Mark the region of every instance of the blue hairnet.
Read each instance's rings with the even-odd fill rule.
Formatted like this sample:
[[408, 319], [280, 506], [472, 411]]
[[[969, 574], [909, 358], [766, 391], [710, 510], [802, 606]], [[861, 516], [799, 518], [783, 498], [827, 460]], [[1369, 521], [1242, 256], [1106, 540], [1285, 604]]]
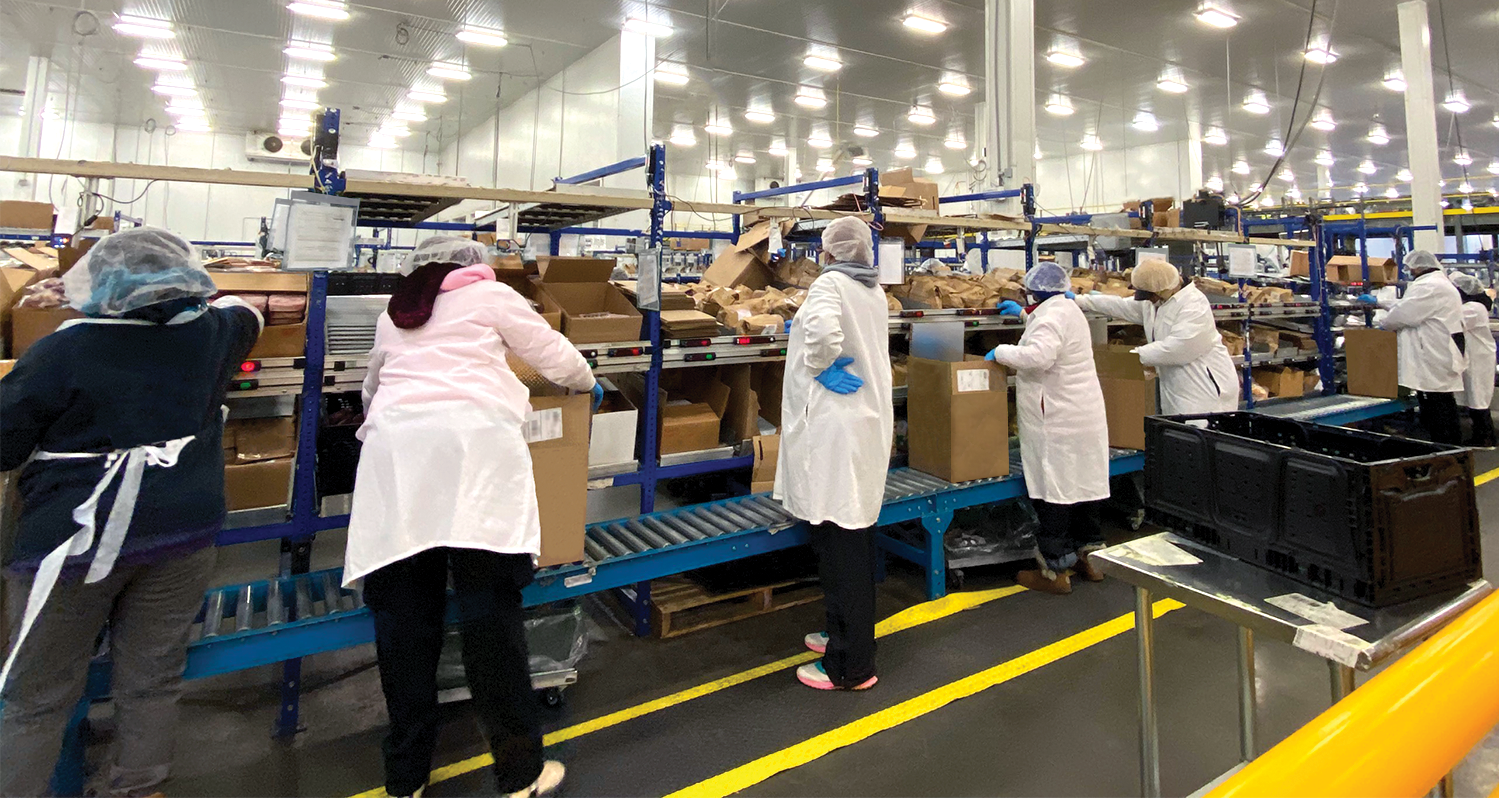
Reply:
[[174, 300], [194, 298], [205, 299], [218, 292], [192, 245], [180, 236], [160, 228], [137, 227], [106, 236], [63, 276], [64, 287], [71, 306], [90, 316], [119, 316], [147, 306]]
[[1043, 261], [1038, 263], [1025, 274], [1024, 284], [1027, 289], [1035, 293], [1063, 293], [1069, 290], [1071, 286], [1069, 274], [1064, 268], [1054, 262]]
[[1433, 269], [1440, 270], [1442, 267], [1435, 255], [1428, 251], [1422, 250], [1414, 250], [1405, 256], [1403, 264], [1408, 272], [1420, 269]]
[[407, 274], [428, 263], [455, 263], [461, 266], [468, 266], [487, 262], [488, 251], [486, 246], [472, 239], [449, 236], [432, 236], [421, 241], [402, 265], [401, 272]]

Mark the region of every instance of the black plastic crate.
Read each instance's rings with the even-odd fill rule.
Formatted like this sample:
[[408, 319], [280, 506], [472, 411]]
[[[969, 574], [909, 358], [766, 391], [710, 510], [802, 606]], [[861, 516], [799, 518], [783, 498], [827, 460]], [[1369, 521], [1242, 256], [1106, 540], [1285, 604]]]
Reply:
[[351, 296], [389, 294], [393, 293], [400, 278], [399, 274], [368, 272], [333, 272], [329, 274], [328, 294], [334, 296]]
[[1460, 587], [1481, 576], [1480, 532], [1470, 452], [1462, 448], [1250, 413], [1230, 413], [1201, 416], [1154, 417], [1146, 420], [1145, 502], [1152, 520], [1211, 547], [1364, 605], [1386, 606]]

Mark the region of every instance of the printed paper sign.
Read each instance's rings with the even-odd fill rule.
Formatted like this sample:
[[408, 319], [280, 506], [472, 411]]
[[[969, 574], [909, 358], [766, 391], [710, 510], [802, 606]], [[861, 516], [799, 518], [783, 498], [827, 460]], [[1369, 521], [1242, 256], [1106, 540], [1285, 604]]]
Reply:
[[523, 436], [527, 443], [536, 443], [561, 438], [563, 435], [562, 408], [552, 408], [528, 413], [523, 428]]
[[986, 391], [990, 390], [990, 372], [986, 369], [969, 369], [957, 371], [957, 393]]

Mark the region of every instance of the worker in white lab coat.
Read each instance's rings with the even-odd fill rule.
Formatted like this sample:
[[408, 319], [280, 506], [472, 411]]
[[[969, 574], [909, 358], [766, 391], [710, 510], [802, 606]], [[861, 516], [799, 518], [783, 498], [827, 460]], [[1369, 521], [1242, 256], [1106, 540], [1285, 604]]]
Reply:
[[887, 301], [877, 282], [871, 227], [857, 218], [843, 217], [830, 223], [822, 234], [822, 272], [813, 282], [790, 330], [782, 399], [783, 430], [773, 495], [791, 514], [812, 524], [811, 541], [818, 557], [820, 578], [826, 601], [827, 630], [807, 635], [806, 646], [824, 655], [822, 660], [798, 668], [798, 680], [815, 689], [866, 689], [875, 685], [875, 525], [881, 511], [893, 432]]
[[531, 688], [520, 593], [533, 577], [533, 557], [540, 553], [540, 524], [530, 455], [522, 430], [529, 410], [529, 392], [506, 363], [510, 351], [551, 381], [580, 392], [592, 392], [595, 410], [603, 394], [581, 354], [532, 309], [524, 297], [496, 280], [482, 245], [467, 239], [434, 236], [418, 245], [378, 327], [363, 389], [366, 419], [357, 436], [363, 441], [348, 531], [344, 584], [364, 577], [364, 599], [373, 616], [381, 681], [391, 722], [384, 745], [386, 792], [391, 796], [411, 796], [426, 785], [439, 726], [435, 678], [443, 637], [450, 575], [460, 615], [465, 672], [495, 760], [493, 767], [499, 793], [532, 796], [554, 792], [565, 774], [561, 763], [543, 760], [538, 706]]
[[1469, 445], [1479, 447], [1494, 447], [1496, 440], [1491, 408], [1495, 385], [1496, 357], [1496, 342], [1490, 325], [1493, 300], [1488, 295], [1480, 281], [1472, 275], [1458, 272], [1450, 278], [1463, 298], [1462, 313], [1465, 344], [1466, 366], [1464, 377], [1464, 403], [1471, 419], [1472, 431]]
[[[1461, 444], [1461, 434], [1457, 405], [1458, 395], [1464, 391], [1463, 376], [1467, 366], [1464, 350], [1462, 299], [1433, 253], [1416, 249], [1405, 257], [1404, 264], [1412, 278], [1401, 298], [1375, 314], [1374, 322], [1377, 327], [1398, 332], [1398, 383], [1416, 393], [1421, 421], [1431, 439], [1439, 443]], [[1358, 296], [1360, 302], [1372, 305], [1377, 303], [1371, 294]]]
[[1146, 257], [1133, 269], [1130, 282], [1135, 291], [1135, 299], [1094, 294], [1075, 298], [1080, 308], [1143, 325], [1148, 343], [1136, 349], [1143, 366], [1157, 370], [1161, 413], [1167, 415], [1236, 411], [1240, 400], [1240, 380], [1217, 328], [1210, 302], [1193, 284], [1183, 285], [1178, 269], [1159, 257]]
[[1023, 473], [1027, 489], [1041, 524], [1037, 537], [1040, 568], [1020, 571], [1016, 581], [1028, 588], [1058, 595], [1072, 592], [1068, 568], [1094, 582], [1103, 577], [1087, 557], [1090, 551], [1103, 546], [1098, 503], [1109, 497], [1108, 439], [1103, 396], [1096, 371], [1089, 326], [1081, 310], [1067, 296], [1070, 283], [1067, 271], [1055, 263], [1042, 261], [1025, 275], [1025, 286], [1037, 305], [1027, 318], [1025, 331], [1017, 345], [998, 345], [985, 358], [1016, 370], [1016, 400]]

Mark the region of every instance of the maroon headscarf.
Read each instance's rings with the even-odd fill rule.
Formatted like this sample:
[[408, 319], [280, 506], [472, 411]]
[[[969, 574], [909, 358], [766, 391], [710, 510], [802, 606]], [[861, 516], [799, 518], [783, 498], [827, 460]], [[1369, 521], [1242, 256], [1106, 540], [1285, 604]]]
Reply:
[[430, 321], [435, 301], [440, 292], [444, 279], [452, 272], [464, 267], [459, 264], [450, 262], [446, 263], [428, 262], [401, 278], [388, 304], [388, 312], [394, 324], [400, 329], [418, 329]]

